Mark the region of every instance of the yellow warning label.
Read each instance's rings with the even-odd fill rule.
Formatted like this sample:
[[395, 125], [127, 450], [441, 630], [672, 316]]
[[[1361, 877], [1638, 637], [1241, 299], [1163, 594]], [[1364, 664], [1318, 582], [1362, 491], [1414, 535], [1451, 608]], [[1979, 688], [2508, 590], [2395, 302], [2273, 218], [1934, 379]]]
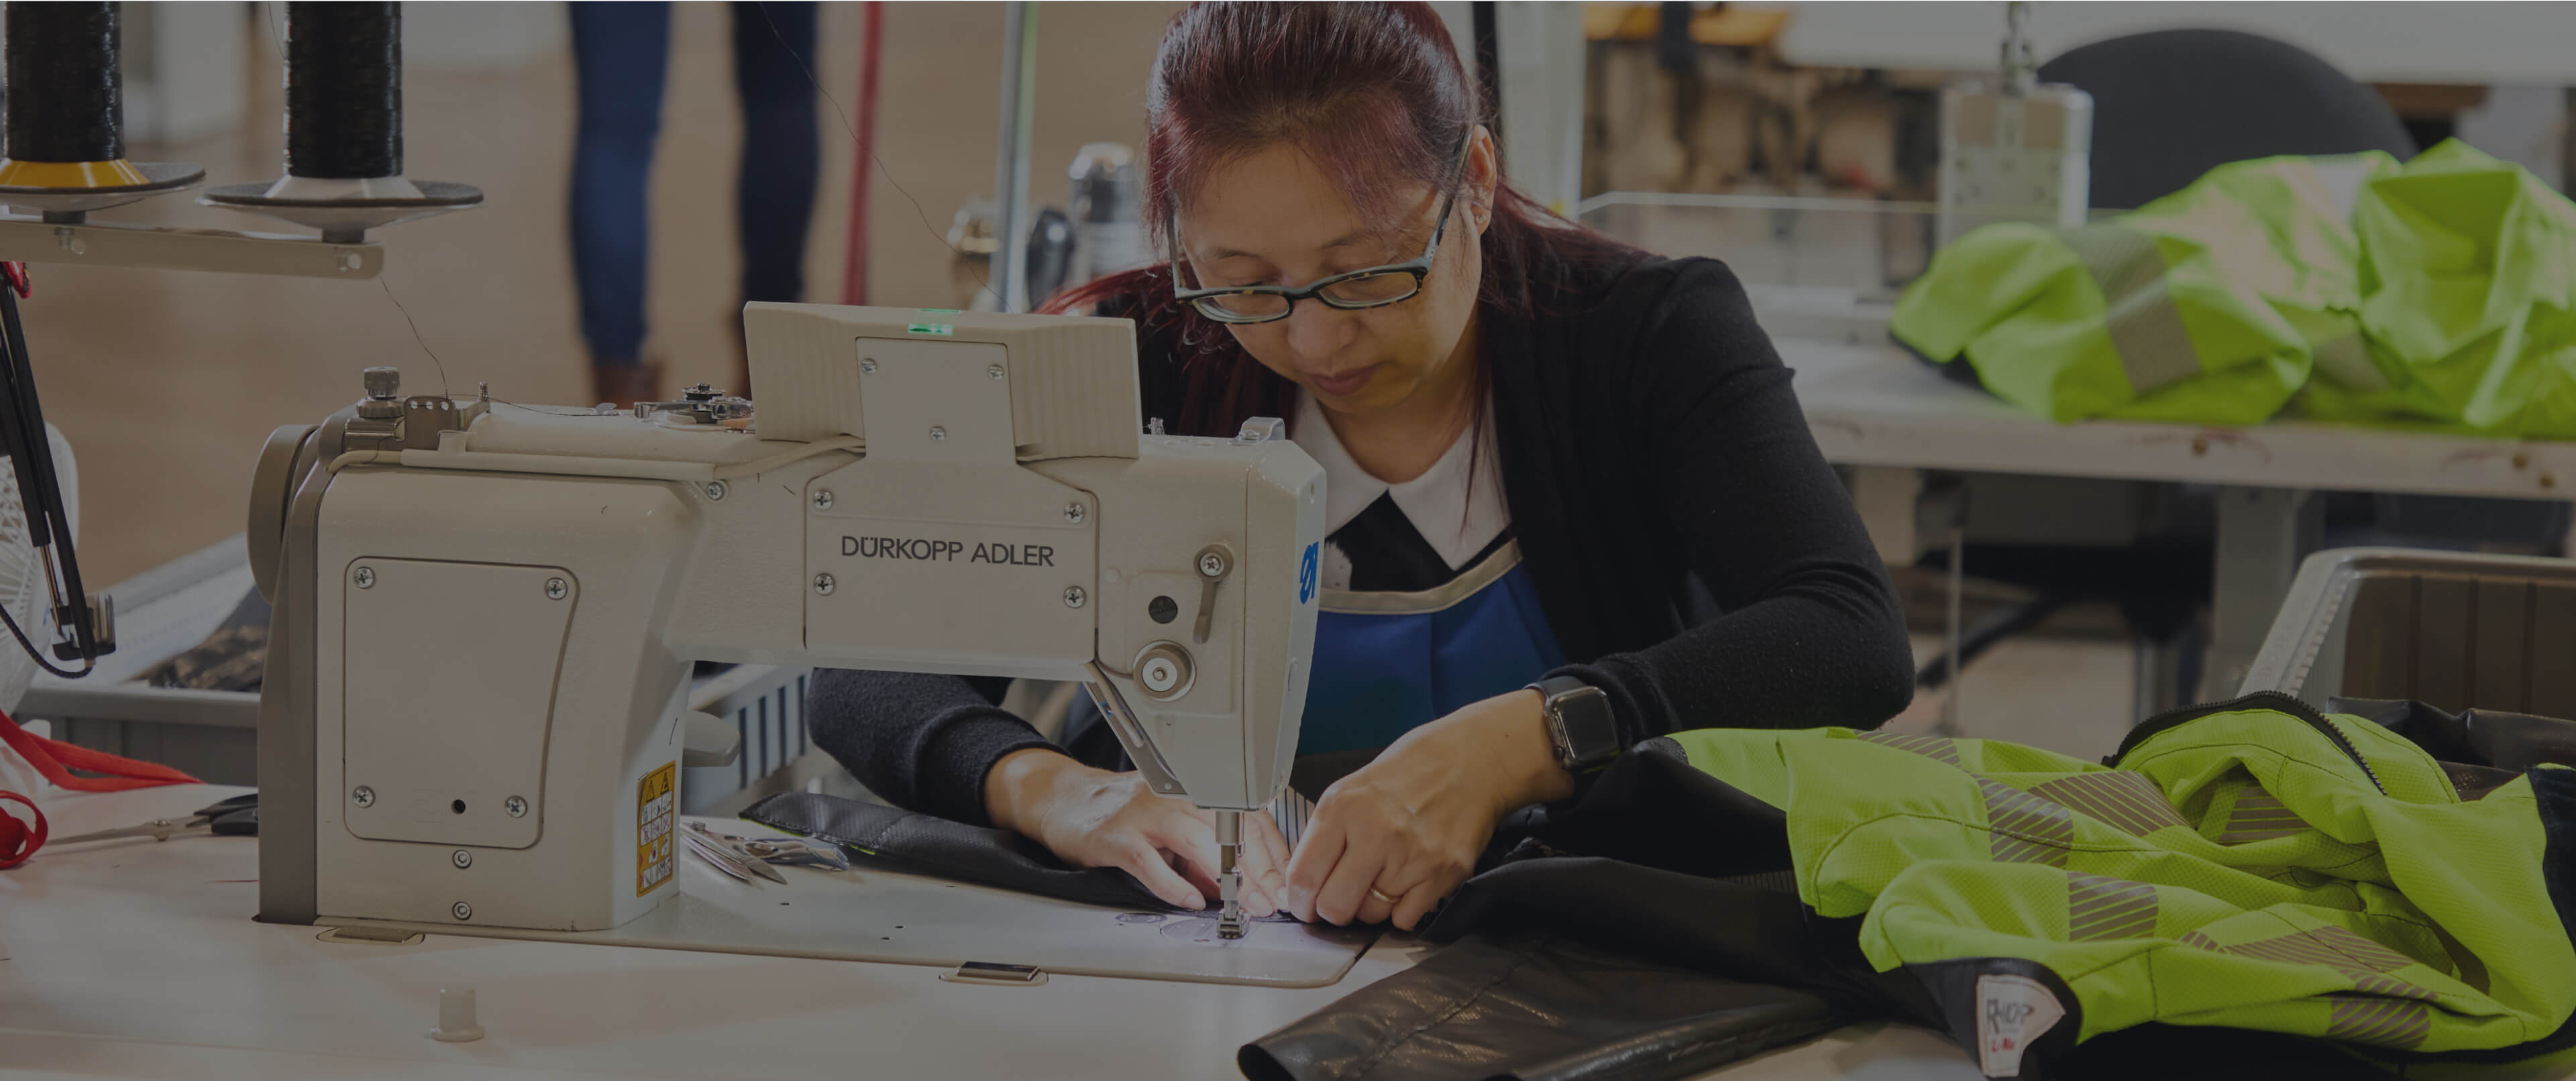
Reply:
[[641, 897], [670, 880], [673, 872], [673, 849], [676, 802], [675, 789], [675, 767], [675, 763], [665, 765], [644, 776], [639, 783], [637, 824], [637, 896]]

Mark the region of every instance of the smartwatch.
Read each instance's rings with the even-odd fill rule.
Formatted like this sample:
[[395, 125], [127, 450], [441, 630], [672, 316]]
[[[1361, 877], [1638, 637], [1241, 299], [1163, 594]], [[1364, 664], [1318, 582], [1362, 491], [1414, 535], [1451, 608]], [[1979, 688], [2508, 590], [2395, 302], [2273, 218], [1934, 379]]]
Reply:
[[1622, 751], [1606, 693], [1573, 677], [1559, 675], [1529, 686], [1543, 695], [1543, 708], [1552, 748], [1559, 765], [1579, 778], [1608, 766]]

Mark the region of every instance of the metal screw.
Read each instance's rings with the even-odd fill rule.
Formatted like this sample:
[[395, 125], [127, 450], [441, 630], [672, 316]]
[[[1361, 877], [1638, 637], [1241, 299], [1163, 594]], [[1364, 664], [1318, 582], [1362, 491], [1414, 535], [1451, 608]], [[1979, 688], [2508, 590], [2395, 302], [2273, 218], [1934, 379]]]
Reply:
[[1067, 607], [1078, 609], [1083, 607], [1087, 602], [1087, 594], [1080, 586], [1071, 586], [1066, 588], [1063, 594], [1063, 600]]
[[372, 588], [376, 581], [376, 573], [369, 567], [361, 566], [355, 571], [354, 582], [358, 588], [365, 589]]
[[372, 806], [376, 797], [371, 787], [362, 785], [356, 787], [352, 792], [351, 798], [358, 807], [364, 808]]
[[522, 797], [513, 795], [507, 798], [505, 802], [505, 812], [512, 818], [524, 817], [528, 808], [528, 802]]
[[835, 503], [835, 494], [829, 490], [817, 490], [812, 497], [812, 504], [816, 510], [829, 510]]
[[548, 578], [545, 584], [545, 593], [548, 598], [556, 600], [561, 600], [568, 596], [569, 588], [565, 579], [558, 577]]
[[724, 481], [712, 481], [707, 483], [704, 490], [707, 497], [712, 501], [721, 501], [729, 491]]
[[1084, 521], [1087, 515], [1087, 508], [1080, 502], [1067, 503], [1063, 513], [1066, 521], [1070, 523], [1078, 524]]
[[986, 371], [988, 378], [997, 381], [1003, 379], [1005, 374], [1003, 367], [997, 364], [988, 367]]
[[863, 358], [861, 366], [862, 373], [871, 374], [876, 372], [878, 368], [877, 362], [871, 358]]
[[469, 850], [459, 849], [453, 852], [452, 861], [457, 868], [462, 869], [469, 868], [474, 860]]
[[813, 581], [813, 588], [818, 595], [830, 595], [835, 591], [837, 583], [834, 577], [828, 573], [822, 573], [816, 575]]
[[929, 429], [929, 437], [934, 441], [943, 441], [947, 434], [943, 426], [934, 426]]
[[1223, 575], [1226, 571], [1226, 563], [1223, 557], [1218, 553], [1211, 551], [1201, 553], [1198, 562], [1198, 570], [1204, 577], [1213, 578]]
[[472, 915], [472, 908], [467, 902], [459, 901], [452, 906], [451, 912], [454, 918], [460, 921], [469, 920]]
[[1169, 659], [1157, 657], [1146, 663], [1142, 670], [1142, 682], [1148, 689], [1157, 693], [1168, 692], [1178, 684], [1178, 671]]

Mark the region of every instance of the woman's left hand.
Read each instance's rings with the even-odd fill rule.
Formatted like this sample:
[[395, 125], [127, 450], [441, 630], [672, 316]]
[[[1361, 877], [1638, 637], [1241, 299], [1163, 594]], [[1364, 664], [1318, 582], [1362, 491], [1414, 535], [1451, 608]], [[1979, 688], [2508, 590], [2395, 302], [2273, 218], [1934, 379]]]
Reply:
[[1302, 919], [1337, 924], [1391, 922], [1412, 931], [1425, 915], [1467, 878], [1502, 815], [1528, 804], [1565, 798], [1573, 794], [1573, 779], [1555, 761], [1537, 691], [1523, 690], [1478, 702], [1406, 734], [1369, 764], [1331, 786], [1320, 801], [1286, 871], [1286, 908]]

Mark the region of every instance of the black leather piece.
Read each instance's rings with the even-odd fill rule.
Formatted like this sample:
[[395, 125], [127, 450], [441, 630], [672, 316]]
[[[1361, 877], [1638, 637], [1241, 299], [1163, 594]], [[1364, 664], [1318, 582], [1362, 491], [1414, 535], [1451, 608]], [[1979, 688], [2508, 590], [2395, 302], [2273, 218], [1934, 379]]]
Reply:
[[2326, 711], [2362, 716], [2418, 744], [2438, 760], [2521, 773], [2543, 763], [2576, 766], [2576, 722], [2518, 713], [2468, 708], [2454, 715], [2419, 701], [2329, 698]]
[[973, 826], [911, 811], [820, 794], [793, 792], [769, 796], [742, 812], [741, 818], [841, 846], [855, 862], [898, 872], [941, 877], [1071, 901], [1138, 910], [1168, 912], [1176, 910], [1153, 895], [1124, 870], [1112, 867], [1078, 869], [1068, 866], [1041, 845], [1008, 831]]
[[1594, 857], [1555, 857], [1514, 862], [1474, 878], [1438, 912], [1422, 936], [1433, 943], [1456, 942], [1470, 933], [1550, 932], [1606, 950], [1636, 956], [1652, 956], [1751, 980], [1802, 980], [1804, 910], [1796, 896]]
[[1603, 952], [1545, 934], [1493, 938], [1477, 936], [1454, 943], [1425, 961], [1240, 1049], [1237, 1065], [1251, 1081], [1673, 1081], [1829, 1031], [1845, 1020], [1824, 999], [1785, 988], [1738, 982]]

